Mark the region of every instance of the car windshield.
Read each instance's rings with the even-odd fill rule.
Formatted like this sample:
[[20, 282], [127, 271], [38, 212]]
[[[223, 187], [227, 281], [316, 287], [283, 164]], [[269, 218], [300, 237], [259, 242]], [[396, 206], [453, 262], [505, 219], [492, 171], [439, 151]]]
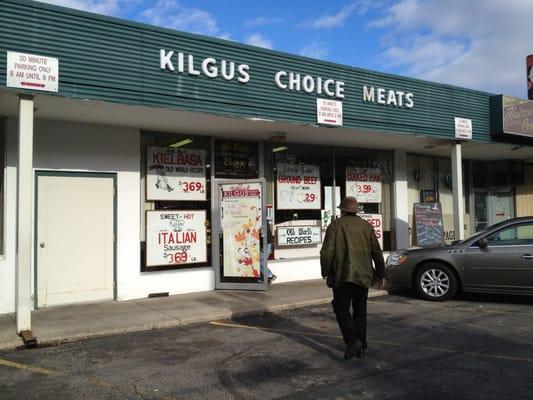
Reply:
[[462, 240], [456, 243], [459, 245], [476, 238], [482, 236], [490, 230], [492, 230], [497, 227], [504, 224], [508, 223], [508, 219], [503, 221], [499, 222], [488, 227], [478, 232], [477, 232], [471, 236]]

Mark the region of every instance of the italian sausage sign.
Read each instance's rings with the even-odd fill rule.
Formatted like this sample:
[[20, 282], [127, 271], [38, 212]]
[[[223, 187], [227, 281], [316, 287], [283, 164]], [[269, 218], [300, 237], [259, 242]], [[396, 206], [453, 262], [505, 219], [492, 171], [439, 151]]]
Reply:
[[159, 210], [155, 211], [147, 211], [146, 232], [146, 266], [163, 266], [193, 264], [207, 262], [206, 219], [206, 214], [205, 210]]

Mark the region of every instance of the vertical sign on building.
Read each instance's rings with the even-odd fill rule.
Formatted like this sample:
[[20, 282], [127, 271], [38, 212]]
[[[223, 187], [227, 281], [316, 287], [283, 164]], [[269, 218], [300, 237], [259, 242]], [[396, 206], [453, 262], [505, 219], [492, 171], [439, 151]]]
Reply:
[[343, 122], [342, 109], [342, 102], [333, 100], [323, 99], [317, 99], [317, 123], [326, 125], [341, 126]]
[[454, 117], [455, 123], [455, 139], [460, 139], [471, 140], [472, 138], [472, 120], [470, 119]]
[[6, 86], [11, 87], [52, 92], [58, 92], [59, 70], [59, 63], [58, 58], [48, 57], [38, 55], [8, 51], [7, 54], [6, 77]]
[[526, 61], [527, 73], [527, 97], [529, 100], [533, 100], [533, 54], [528, 56], [527, 57]]

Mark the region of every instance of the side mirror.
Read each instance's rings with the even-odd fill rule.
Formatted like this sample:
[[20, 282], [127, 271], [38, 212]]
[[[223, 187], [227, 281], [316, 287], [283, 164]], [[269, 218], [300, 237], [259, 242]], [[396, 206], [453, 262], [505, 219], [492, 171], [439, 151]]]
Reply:
[[483, 239], [480, 239], [477, 243], [479, 247], [480, 248], [484, 249], [485, 248], [488, 246], [488, 240], [485, 238], [481, 238]]

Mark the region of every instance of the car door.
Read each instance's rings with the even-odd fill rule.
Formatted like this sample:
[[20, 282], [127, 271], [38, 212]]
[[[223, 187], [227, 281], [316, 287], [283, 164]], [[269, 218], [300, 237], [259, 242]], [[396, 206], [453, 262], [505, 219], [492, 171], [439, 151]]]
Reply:
[[487, 247], [479, 246], [479, 240], [466, 250], [466, 259], [464, 281], [464, 285], [466, 289], [514, 291], [523, 292], [533, 292], [533, 222], [523, 222], [504, 227], [486, 236]]

